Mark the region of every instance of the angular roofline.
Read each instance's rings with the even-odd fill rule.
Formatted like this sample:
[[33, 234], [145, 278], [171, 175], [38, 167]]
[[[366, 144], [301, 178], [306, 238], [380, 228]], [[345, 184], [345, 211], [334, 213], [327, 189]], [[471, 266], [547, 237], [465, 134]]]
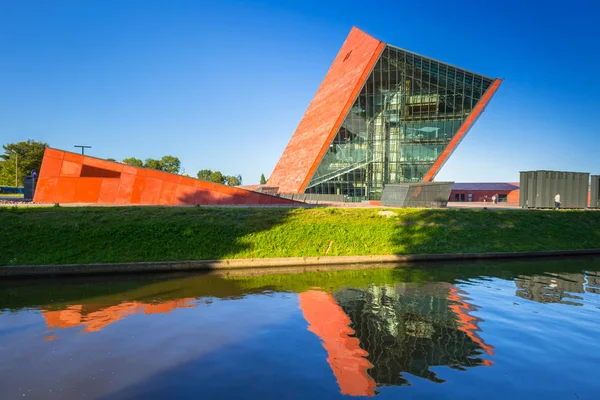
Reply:
[[429, 59], [456, 69], [464, 71], [473, 74], [481, 76], [485, 78], [493, 81], [497, 79], [503, 81], [503, 79], [499, 78], [495, 78], [460, 67], [425, 55], [409, 50], [394, 45], [383, 41], [374, 36], [355, 26], [351, 27], [360, 31], [373, 38], [378, 40], [388, 46], [396, 50], [398, 50]]
[[397, 50], [403, 51], [421, 57], [446, 65], [450, 67], [476, 75], [481, 76], [492, 81], [497, 80], [503, 81], [503, 79], [495, 78], [463, 68], [431, 57], [408, 50], [386, 43], [386, 45]]
[[[207, 182], [215, 185], [222, 186], [239, 189], [249, 193], [258, 193], [253, 190], [245, 188], [241, 186], [230, 186], [223, 184], [213, 182], [200, 179], [196, 177], [188, 175], [188, 176], [181, 175], [177, 173], [173, 173], [152, 169], [154, 168], [132, 166], [121, 161], [112, 161], [105, 159], [93, 156], [87, 155], [83, 155], [72, 151], [59, 149], [53, 147], [47, 146], [45, 147], [53, 150], [76, 155], [101, 161], [110, 163], [123, 165], [132, 167], [138, 169], [149, 171], [157, 171], [163, 173], [191, 179], [203, 182]], [[262, 195], [278, 198], [280, 198], [280, 196], [264, 193], [259, 193]], [[305, 203], [299, 201], [293, 200], [300, 204]], [[41, 173], [41, 167], [40, 170]]]

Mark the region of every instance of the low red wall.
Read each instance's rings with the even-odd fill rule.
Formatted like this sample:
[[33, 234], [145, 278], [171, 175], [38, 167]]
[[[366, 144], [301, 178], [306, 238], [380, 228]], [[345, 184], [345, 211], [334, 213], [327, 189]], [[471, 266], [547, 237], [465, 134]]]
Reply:
[[221, 205], [250, 204], [300, 204], [300, 202], [219, 184], [145, 168], [139, 168], [64, 151], [46, 148], [33, 202], [46, 203], [72, 203], [105, 204], [174, 205], [188, 204]]

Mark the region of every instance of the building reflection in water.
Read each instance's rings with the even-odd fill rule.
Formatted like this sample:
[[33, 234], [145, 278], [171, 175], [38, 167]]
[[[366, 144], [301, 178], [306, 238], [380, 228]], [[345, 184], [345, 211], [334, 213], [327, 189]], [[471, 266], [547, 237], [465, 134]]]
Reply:
[[[308, 290], [299, 294], [299, 304], [304, 317], [308, 323], [308, 330], [320, 338], [328, 355], [327, 359], [342, 394], [353, 396], [374, 396], [378, 387], [393, 385], [410, 385], [410, 375], [439, 383], [445, 381], [431, 369], [440, 365], [461, 371], [471, 367], [492, 365], [490, 358], [494, 356], [494, 348], [480, 336], [480, 319], [475, 316], [478, 307], [471, 304], [465, 292], [448, 282], [430, 282], [425, 284], [393, 283], [359, 288], [345, 287], [329, 293], [317, 290]], [[84, 332], [96, 332], [133, 314], [153, 314], [168, 313], [178, 308], [196, 307], [208, 293], [188, 293], [194, 296], [160, 302], [123, 301], [117, 304], [97, 304], [71, 305], [61, 310], [44, 310], [43, 315], [50, 332], [46, 340], [53, 340], [56, 329], [82, 327]], [[584, 292], [600, 294], [600, 276], [596, 273], [548, 273], [543, 275], [520, 276], [515, 279], [516, 296], [537, 302], [582, 305], [578, 301]], [[237, 288], [235, 293], [226, 290], [216, 297], [229, 298], [241, 298]]]
[[514, 280], [517, 287], [516, 295], [525, 299], [542, 303], [558, 303], [576, 306], [582, 306], [583, 297], [577, 294], [589, 293], [600, 294], [600, 276], [595, 272], [587, 272], [583, 273], [549, 273], [541, 275], [519, 277]]
[[306, 292], [300, 295], [300, 306], [309, 324], [309, 330], [320, 337], [328, 354], [328, 360], [339, 384], [341, 393], [356, 396], [373, 396], [377, 387], [391, 385], [410, 385], [406, 373], [436, 382], [444, 382], [430, 367], [445, 366], [460, 370], [470, 367], [491, 365], [490, 361], [482, 358], [486, 353], [493, 356], [493, 347], [485, 343], [479, 336], [478, 319], [469, 314], [476, 309], [467, 303], [462, 293], [448, 283], [430, 283], [423, 286], [401, 284], [370, 287], [366, 289], [345, 288], [331, 295], [318, 292]]
[[[71, 328], [80, 326], [83, 327], [83, 332], [96, 332], [132, 314], [141, 313], [148, 315], [152, 314], [167, 313], [177, 308], [185, 308], [194, 307], [196, 298], [185, 298], [161, 303], [145, 303], [133, 301], [129, 302], [125, 302], [115, 305], [72, 305], [63, 310], [52, 311], [48, 310], [43, 311], [43, 315], [47, 326], [51, 332], [56, 328]], [[53, 340], [54, 336], [49, 336], [46, 340]]]

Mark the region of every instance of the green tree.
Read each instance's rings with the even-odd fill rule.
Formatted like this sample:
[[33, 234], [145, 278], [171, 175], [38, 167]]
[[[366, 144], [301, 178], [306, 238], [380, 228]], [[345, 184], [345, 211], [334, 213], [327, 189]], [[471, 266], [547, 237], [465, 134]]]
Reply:
[[207, 169], [202, 170], [198, 171], [197, 176], [197, 178], [201, 180], [209, 181], [211, 180], [211, 176], [213, 172], [214, 171]]
[[122, 160], [122, 162], [128, 165], [136, 167], [143, 167], [143, 161], [134, 157], [130, 157]]
[[179, 159], [179, 158], [173, 156], [167, 155], [168, 156], [163, 156], [161, 160], [160, 161], [162, 165], [162, 170], [169, 173], [178, 174], [181, 168], [181, 163]]
[[117, 160], [113, 158], [108, 158], [105, 160], [113, 162], [117, 162]]
[[260, 180], [260, 184], [263, 185], [267, 183], [267, 181], [264, 174], [261, 174]]
[[0, 154], [0, 184], [10, 186], [15, 185], [15, 176], [18, 176], [18, 185], [22, 185], [24, 180], [24, 176], [30, 175], [33, 169], [39, 174], [45, 149], [49, 145], [44, 142], [40, 142], [29, 139], [30, 140], [14, 143], [10, 143], [3, 145], [4, 154]]
[[210, 181], [214, 183], [223, 184], [225, 184], [225, 176], [219, 171], [215, 171], [211, 174], [210, 179]]
[[163, 171], [163, 165], [161, 161], [162, 160], [158, 160], [149, 158], [145, 160], [144, 167], [147, 168]]
[[241, 185], [241, 176], [225, 176], [226, 184], [229, 186], [237, 186]]

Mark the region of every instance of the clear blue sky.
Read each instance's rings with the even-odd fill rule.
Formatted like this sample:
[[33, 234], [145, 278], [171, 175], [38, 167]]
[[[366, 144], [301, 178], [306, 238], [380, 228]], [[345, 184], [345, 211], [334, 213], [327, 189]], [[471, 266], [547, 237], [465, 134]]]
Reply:
[[234, 0], [158, 1], [147, 0], [51, 1], [4, 0], [0, 2], [0, 143], [31, 139], [46, 141], [53, 147], [72, 150], [75, 144], [92, 145], [89, 154], [103, 158], [158, 158], [166, 154], [178, 156], [190, 176], [205, 168], [243, 175], [245, 184], [257, 183], [261, 173], [270, 174], [353, 24], [385, 42], [487, 75], [505, 79], [497, 95], [438, 176], [438, 180], [473, 181], [518, 181], [518, 170], [537, 169], [575, 170], [600, 174], [600, 80], [596, 72], [600, 64], [600, 3], [594, 0], [548, 1], [506, 0], [495, 2], [477, 0], [412, 2], [394, 1], [238, 1]]

